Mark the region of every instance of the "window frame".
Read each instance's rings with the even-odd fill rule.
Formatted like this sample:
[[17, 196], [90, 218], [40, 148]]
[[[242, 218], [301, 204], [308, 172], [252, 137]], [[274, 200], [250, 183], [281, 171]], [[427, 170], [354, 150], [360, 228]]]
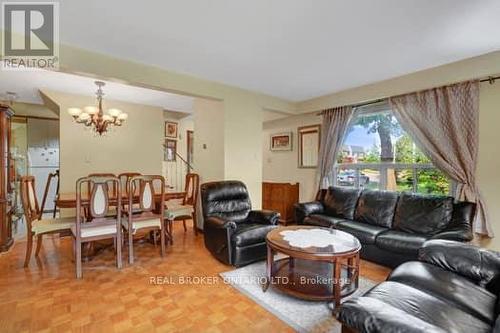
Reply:
[[[418, 171], [423, 170], [440, 170], [431, 163], [391, 163], [387, 162], [371, 163], [338, 163], [337, 160], [338, 156], [334, 158], [336, 161], [333, 167], [332, 175], [333, 179], [330, 183], [336, 186], [342, 186], [338, 184], [338, 175], [341, 170], [354, 170], [355, 174], [354, 187], [359, 189], [361, 172], [364, 169], [370, 169], [377, 170], [380, 175], [380, 180], [378, 186], [378, 190], [387, 190], [387, 169], [402, 170], [411, 170], [413, 175], [412, 180], [412, 188], [411, 193], [418, 193]], [[353, 115], [347, 128], [350, 129], [359, 116], [367, 116], [379, 113], [388, 112], [393, 112], [387, 100], [373, 104], [357, 107], [353, 111]], [[449, 181], [448, 195], [454, 196], [456, 188], [456, 182], [447, 175], [445, 174]], [[342, 147], [349, 133], [347, 130], [342, 142]]]

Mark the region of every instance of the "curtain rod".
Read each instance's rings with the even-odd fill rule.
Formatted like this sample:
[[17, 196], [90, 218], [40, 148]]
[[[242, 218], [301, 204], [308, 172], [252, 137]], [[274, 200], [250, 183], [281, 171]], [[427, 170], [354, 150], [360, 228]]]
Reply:
[[[351, 105], [349, 105], [353, 108], [361, 107], [379, 103], [387, 100], [387, 98], [380, 98], [378, 99]], [[494, 84], [496, 80], [500, 80], [500, 76], [489, 76], [489, 77], [482, 79], [479, 80], [479, 82], [489, 82], [490, 84]], [[322, 115], [323, 111], [319, 111], [314, 115]]]

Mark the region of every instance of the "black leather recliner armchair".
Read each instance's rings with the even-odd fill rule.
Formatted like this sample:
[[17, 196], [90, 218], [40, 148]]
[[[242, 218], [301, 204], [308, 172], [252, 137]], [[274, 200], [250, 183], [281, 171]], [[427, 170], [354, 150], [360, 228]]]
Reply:
[[263, 210], [252, 210], [249, 195], [246, 187], [241, 181], [222, 181], [201, 184], [201, 196], [204, 221], [204, 240], [206, 248], [220, 261], [228, 265], [241, 266], [266, 258], [266, 243], [265, 238], [268, 232], [276, 227], [280, 217], [280, 213]]

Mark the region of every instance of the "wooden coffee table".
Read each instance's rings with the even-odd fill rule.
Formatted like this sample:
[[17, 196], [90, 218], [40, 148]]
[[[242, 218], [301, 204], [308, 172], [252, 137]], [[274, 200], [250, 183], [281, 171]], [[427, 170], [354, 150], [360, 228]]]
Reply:
[[[358, 287], [359, 269], [359, 253], [361, 245], [358, 239], [347, 233], [338, 230], [312, 226], [291, 226], [276, 228], [267, 234], [267, 275], [266, 282], [263, 288], [264, 293], [271, 286], [292, 296], [308, 300], [334, 301], [334, 312], [339, 308], [341, 298], [353, 293]], [[281, 256], [275, 257], [280, 252]]]

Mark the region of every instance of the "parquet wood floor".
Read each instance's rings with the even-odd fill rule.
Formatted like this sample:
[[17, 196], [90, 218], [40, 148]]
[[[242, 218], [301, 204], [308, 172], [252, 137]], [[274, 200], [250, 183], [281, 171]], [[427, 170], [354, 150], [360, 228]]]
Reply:
[[[72, 255], [70, 238], [47, 237], [44, 241], [39, 260], [32, 259], [29, 267], [23, 269], [25, 242], [17, 242], [11, 251], [0, 256], [0, 332], [213, 332], [292, 332], [291, 328], [251, 300], [228, 285], [223, 284], [218, 278], [218, 273], [232, 269], [216, 261], [204, 248], [202, 234], [195, 237], [191, 229], [185, 234], [180, 223], [176, 223], [174, 230], [175, 245], [167, 247], [167, 256], [162, 259], [159, 254], [159, 248], [147, 243], [135, 244], [136, 261], [133, 266], [129, 265], [124, 254], [124, 268], [120, 271], [116, 269], [113, 253], [111, 249], [104, 251], [91, 261], [83, 264], [83, 280], [75, 280], [75, 270]], [[387, 268], [361, 261], [361, 275], [375, 281], [383, 281], [389, 272]], [[215, 284], [179, 284], [179, 277], [200, 277], [207, 276], [220, 281]], [[174, 284], [150, 284], [150, 278], [156, 276], [171, 278], [162, 282], [178, 282]]]

